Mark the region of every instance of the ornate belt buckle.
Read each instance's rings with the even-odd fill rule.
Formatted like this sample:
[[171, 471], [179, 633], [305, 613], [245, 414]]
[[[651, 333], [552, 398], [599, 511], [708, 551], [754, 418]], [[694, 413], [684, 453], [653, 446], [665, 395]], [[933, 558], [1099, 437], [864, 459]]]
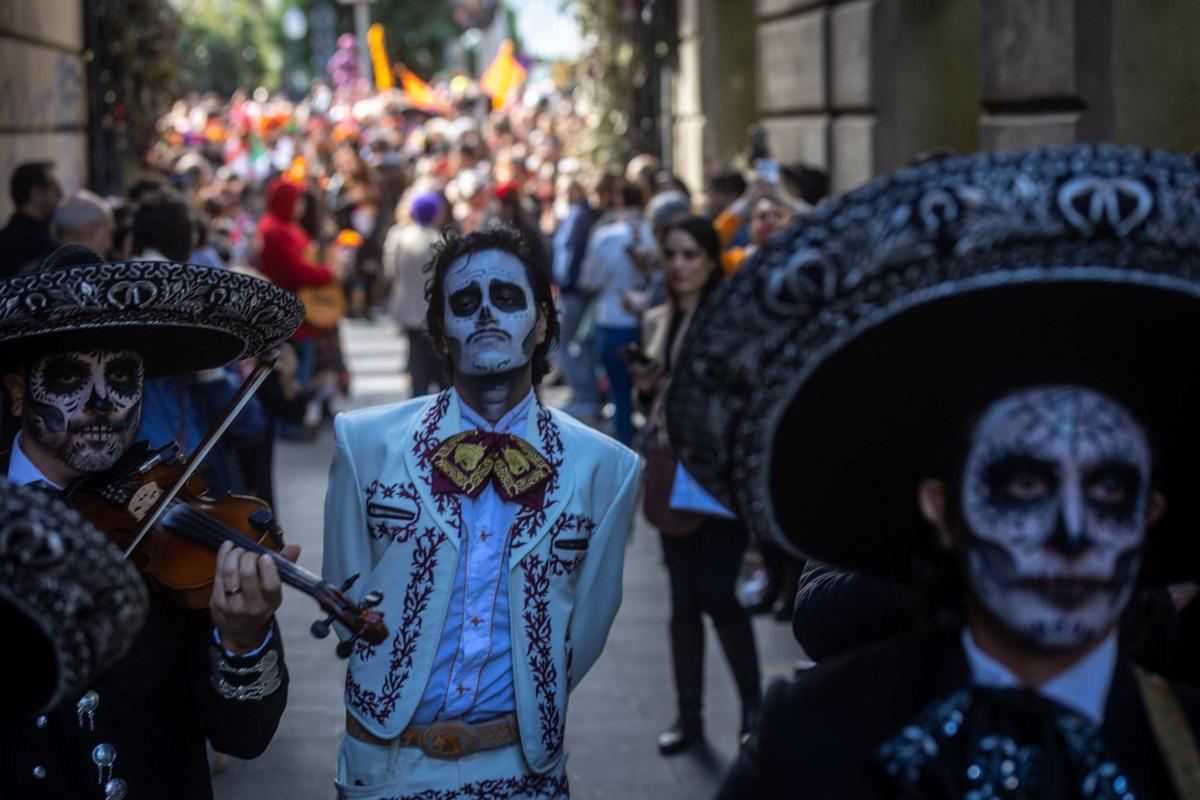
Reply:
[[478, 748], [478, 738], [472, 727], [461, 721], [452, 720], [433, 723], [422, 732], [417, 744], [425, 754], [431, 757], [446, 760], [455, 760], [471, 754]]

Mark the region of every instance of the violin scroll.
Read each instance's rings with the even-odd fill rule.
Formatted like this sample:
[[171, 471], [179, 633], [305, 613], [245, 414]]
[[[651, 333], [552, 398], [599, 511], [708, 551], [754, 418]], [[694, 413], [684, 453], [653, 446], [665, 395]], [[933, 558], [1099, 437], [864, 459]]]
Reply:
[[355, 641], [360, 638], [372, 644], [380, 644], [388, 637], [388, 631], [381, 612], [372, 610], [382, 602], [384, 595], [377, 591], [369, 592], [357, 606], [344, 594], [359, 578], [359, 572], [351, 576], [337, 589], [327, 585], [318, 600], [320, 604], [329, 614], [325, 619], [314, 621], [309, 629], [315, 638], [325, 638], [329, 635], [333, 621], [339, 622], [352, 632], [352, 637], [338, 644], [336, 651], [339, 657], [346, 658], [352, 653]]

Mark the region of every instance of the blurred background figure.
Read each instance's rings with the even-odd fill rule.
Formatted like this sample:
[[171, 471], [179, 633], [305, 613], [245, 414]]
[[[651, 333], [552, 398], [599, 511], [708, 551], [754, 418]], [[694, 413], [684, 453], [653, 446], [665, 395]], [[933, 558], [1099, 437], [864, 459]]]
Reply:
[[51, 229], [54, 214], [64, 194], [63, 185], [52, 162], [40, 161], [21, 164], [12, 171], [9, 187], [11, 200], [15, 209], [6, 226], [0, 230], [0, 278], [7, 277], [32, 268], [56, 248], [58, 243]]
[[79, 189], [65, 199], [55, 212], [53, 224], [58, 236], [60, 243], [75, 243], [84, 245], [101, 254], [107, 253], [112, 248], [112, 239], [115, 229], [115, 221], [113, 212], [107, 201], [86, 189]]
[[561, 346], [558, 354], [565, 378], [571, 390], [571, 401], [565, 410], [580, 419], [595, 420], [600, 413], [600, 400], [593, 347], [582, 325], [592, 294], [579, 282], [591, 232], [599, 215], [607, 211], [615, 200], [611, 183], [596, 186], [597, 208], [591, 208], [582, 186], [575, 177], [565, 176], [559, 179], [557, 189], [559, 197], [565, 198], [566, 212], [553, 235], [552, 250], [552, 271], [554, 282], [558, 286], [561, 321]]
[[607, 377], [610, 399], [615, 409], [612, 420], [615, 438], [625, 444], [631, 443], [633, 436], [632, 411], [632, 381], [626, 365], [620, 355], [621, 349], [638, 340], [639, 310], [631, 304], [631, 297], [646, 285], [646, 276], [639, 267], [638, 259], [642, 252], [653, 248], [653, 231], [642, 218], [643, 194], [641, 187], [633, 182], [623, 186], [621, 207], [614, 213], [611, 221], [595, 229], [582, 264], [579, 287], [595, 295], [595, 343], [597, 359]]
[[433, 246], [439, 239], [439, 232], [447, 217], [446, 202], [438, 191], [430, 189], [419, 192], [409, 200], [406, 215], [403, 201], [397, 208], [396, 223], [388, 232], [384, 249], [384, 263], [392, 282], [390, 306], [399, 327], [407, 339], [408, 357], [406, 368], [411, 380], [411, 396], [420, 396], [440, 388], [443, 378], [441, 360], [427, 338], [426, 319], [428, 308], [425, 267], [431, 260]]

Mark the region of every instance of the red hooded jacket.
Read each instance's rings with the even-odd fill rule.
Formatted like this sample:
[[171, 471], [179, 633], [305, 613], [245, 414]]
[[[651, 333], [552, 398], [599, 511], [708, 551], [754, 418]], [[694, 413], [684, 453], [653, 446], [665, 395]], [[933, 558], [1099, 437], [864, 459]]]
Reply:
[[[258, 233], [261, 243], [260, 272], [281, 288], [293, 293], [303, 286], [322, 286], [334, 280], [334, 271], [328, 266], [306, 260], [305, 255], [311, 241], [303, 229], [293, 221], [293, 215], [303, 187], [277, 177], [268, 184], [267, 211], [259, 222]], [[294, 338], [302, 340], [312, 335], [316, 329], [303, 324]]]

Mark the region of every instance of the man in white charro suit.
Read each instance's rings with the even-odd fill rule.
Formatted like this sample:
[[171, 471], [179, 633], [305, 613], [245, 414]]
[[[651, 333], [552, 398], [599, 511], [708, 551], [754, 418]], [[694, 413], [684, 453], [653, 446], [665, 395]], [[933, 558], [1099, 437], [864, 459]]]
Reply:
[[539, 402], [533, 389], [546, 370], [546, 354], [558, 337], [550, 281], [519, 234], [504, 227], [443, 239], [430, 266], [428, 330], [452, 370], [453, 387], [437, 395], [341, 415], [335, 421], [337, 443], [325, 506], [325, 578], [338, 583], [358, 573], [353, 595], [379, 590], [391, 637], [379, 646], [357, 642], [349, 661], [346, 689], [347, 726], [340, 750], [337, 789], [341, 798], [556, 798], [568, 796], [563, 740], [568, 694], [599, 656], [620, 602], [625, 541], [635, 509], [641, 462], [631, 450]]

